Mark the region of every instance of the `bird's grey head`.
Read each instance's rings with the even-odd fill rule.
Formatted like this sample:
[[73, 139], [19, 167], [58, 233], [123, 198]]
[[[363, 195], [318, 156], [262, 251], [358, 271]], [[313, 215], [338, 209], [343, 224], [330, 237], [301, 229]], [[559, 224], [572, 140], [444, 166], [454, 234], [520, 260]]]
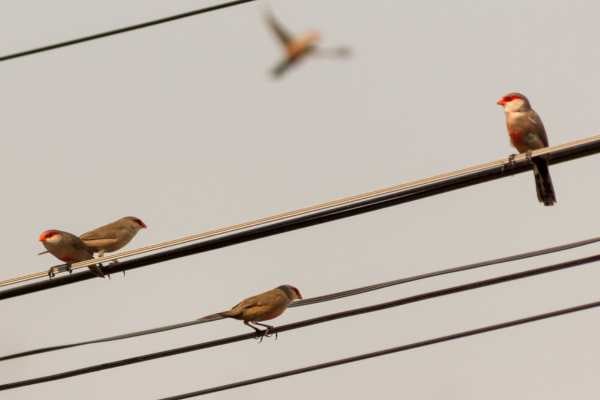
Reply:
[[516, 92], [512, 92], [505, 95], [498, 100], [497, 104], [503, 107], [506, 112], [522, 112], [531, 110], [531, 107], [529, 101], [526, 96], [520, 93]]
[[289, 285], [283, 285], [278, 287], [278, 289], [282, 290], [290, 300], [290, 301], [298, 299], [302, 299], [302, 296], [300, 292], [296, 287]]

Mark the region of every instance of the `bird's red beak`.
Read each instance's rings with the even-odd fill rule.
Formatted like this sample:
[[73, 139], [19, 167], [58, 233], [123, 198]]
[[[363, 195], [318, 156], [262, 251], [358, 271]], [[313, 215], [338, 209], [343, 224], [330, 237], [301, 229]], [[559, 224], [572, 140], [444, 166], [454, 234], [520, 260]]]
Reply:
[[47, 239], [56, 234], [56, 232], [50, 231], [44, 231], [40, 234], [39, 239], [39, 241], [42, 242], [46, 241]]
[[504, 100], [504, 98], [501, 98], [495, 103], [501, 106], [503, 106], [507, 103]]

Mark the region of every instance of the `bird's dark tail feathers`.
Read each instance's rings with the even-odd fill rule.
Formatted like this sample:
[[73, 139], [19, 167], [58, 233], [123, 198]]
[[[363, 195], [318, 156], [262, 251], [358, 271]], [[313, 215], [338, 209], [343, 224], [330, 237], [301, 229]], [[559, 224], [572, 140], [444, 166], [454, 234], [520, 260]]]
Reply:
[[532, 159], [534, 173], [538, 200], [546, 206], [553, 206], [556, 202], [556, 197], [553, 185], [548, 166], [548, 162], [545, 158], [537, 157]]
[[226, 318], [228, 317], [227, 312], [221, 312], [223, 313], [218, 313], [205, 316], [201, 318], [198, 318], [197, 321], [206, 322], [216, 321], [222, 319]]

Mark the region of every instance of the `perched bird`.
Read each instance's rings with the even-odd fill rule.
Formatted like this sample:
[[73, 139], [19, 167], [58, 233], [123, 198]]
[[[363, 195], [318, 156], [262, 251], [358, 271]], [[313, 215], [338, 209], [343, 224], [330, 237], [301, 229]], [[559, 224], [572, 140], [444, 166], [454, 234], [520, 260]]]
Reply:
[[[71, 271], [71, 264], [91, 259], [93, 258], [93, 252], [80, 238], [68, 232], [57, 230], [46, 230], [40, 234], [39, 239], [50, 254], [54, 255], [58, 259], [66, 263], [66, 266], [53, 267], [48, 271], [48, 275], [52, 277], [58, 272]], [[88, 268], [99, 277], [104, 277], [104, 273], [99, 265], [93, 265]]]
[[[242, 301], [227, 311], [211, 315], [198, 319], [202, 321], [208, 321], [223, 318], [231, 318], [241, 320], [248, 326], [252, 328], [261, 338], [270, 333], [275, 327], [259, 322], [273, 319], [281, 315], [288, 307], [291, 302], [297, 299], [302, 299], [302, 296], [298, 289], [290, 285], [283, 285], [276, 288], [255, 296], [250, 297]], [[253, 325], [258, 325], [266, 328], [264, 331]]]
[[350, 49], [343, 47], [332, 49], [321, 49], [316, 46], [320, 39], [320, 33], [317, 31], [310, 31], [298, 36], [292, 36], [275, 18], [272, 13], [266, 11], [265, 16], [267, 24], [284, 47], [285, 53], [285, 57], [272, 71], [273, 77], [279, 77], [290, 67], [309, 54], [325, 55], [337, 57], [344, 57], [350, 55]]
[[140, 229], [148, 227], [139, 218], [128, 216], [80, 235], [80, 239], [95, 253], [98, 253], [99, 258], [103, 256], [105, 252], [113, 252], [120, 249], [130, 242]]
[[520, 153], [527, 153], [530, 160], [532, 162], [536, 186], [538, 200], [546, 206], [550, 206], [557, 202], [554, 189], [549, 171], [547, 159], [541, 157], [537, 157], [531, 160], [531, 151], [549, 146], [546, 132], [543, 124], [539, 116], [532, 108], [528, 99], [521, 93], [512, 92], [507, 94], [498, 100], [496, 103], [504, 108], [507, 128], [511, 143]]

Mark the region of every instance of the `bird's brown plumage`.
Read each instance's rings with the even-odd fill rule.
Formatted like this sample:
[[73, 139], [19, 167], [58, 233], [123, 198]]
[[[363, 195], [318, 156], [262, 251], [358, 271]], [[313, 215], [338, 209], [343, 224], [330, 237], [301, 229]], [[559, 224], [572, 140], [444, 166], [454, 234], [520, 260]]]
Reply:
[[[496, 102], [503, 107], [505, 111], [506, 124], [511, 143], [520, 153], [523, 153], [549, 146], [545, 128], [540, 117], [531, 106], [529, 101], [523, 94], [516, 92], [510, 92]], [[555, 191], [549, 171], [547, 161], [543, 158], [538, 157], [532, 160], [538, 200], [548, 206], [553, 205], [556, 201]]]
[[108, 252], [113, 252], [119, 250], [130, 242], [140, 229], [146, 228], [146, 226], [139, 218], [133, 217], [125, 217], [118, 220], [80, 235], [80, 239], [90, 248], [95, 252], [101, 253]]
[[[42, 232], [40, 235], [39, 239], [47, 250], [51, 254], [60, 260], [68, 264], [71, 264], [88, 260], [93, 258], [93, 251], [78, 237], [68, 232], [53, 229]], [[98, 276], [105, 277], [100, 267], [96, 265], [93, 265], [88, 268]]]
[[241, 320], [247, 325], [258, 331], [258, 329], [251, 324], [254, 323], [269, 328], [273, 328], [268, 325], [260, 324], [260, 322], [276, 318], [282, 314], [288, 307], [291, 302], [302, 297], [298, 289], [290, 285], [283, 285], [255, 296], [250, 297], [243, 300], [227, 311], [200, 318], [200, 320], [207, 321], [218, 319], [219, 317], [230, 318]]

